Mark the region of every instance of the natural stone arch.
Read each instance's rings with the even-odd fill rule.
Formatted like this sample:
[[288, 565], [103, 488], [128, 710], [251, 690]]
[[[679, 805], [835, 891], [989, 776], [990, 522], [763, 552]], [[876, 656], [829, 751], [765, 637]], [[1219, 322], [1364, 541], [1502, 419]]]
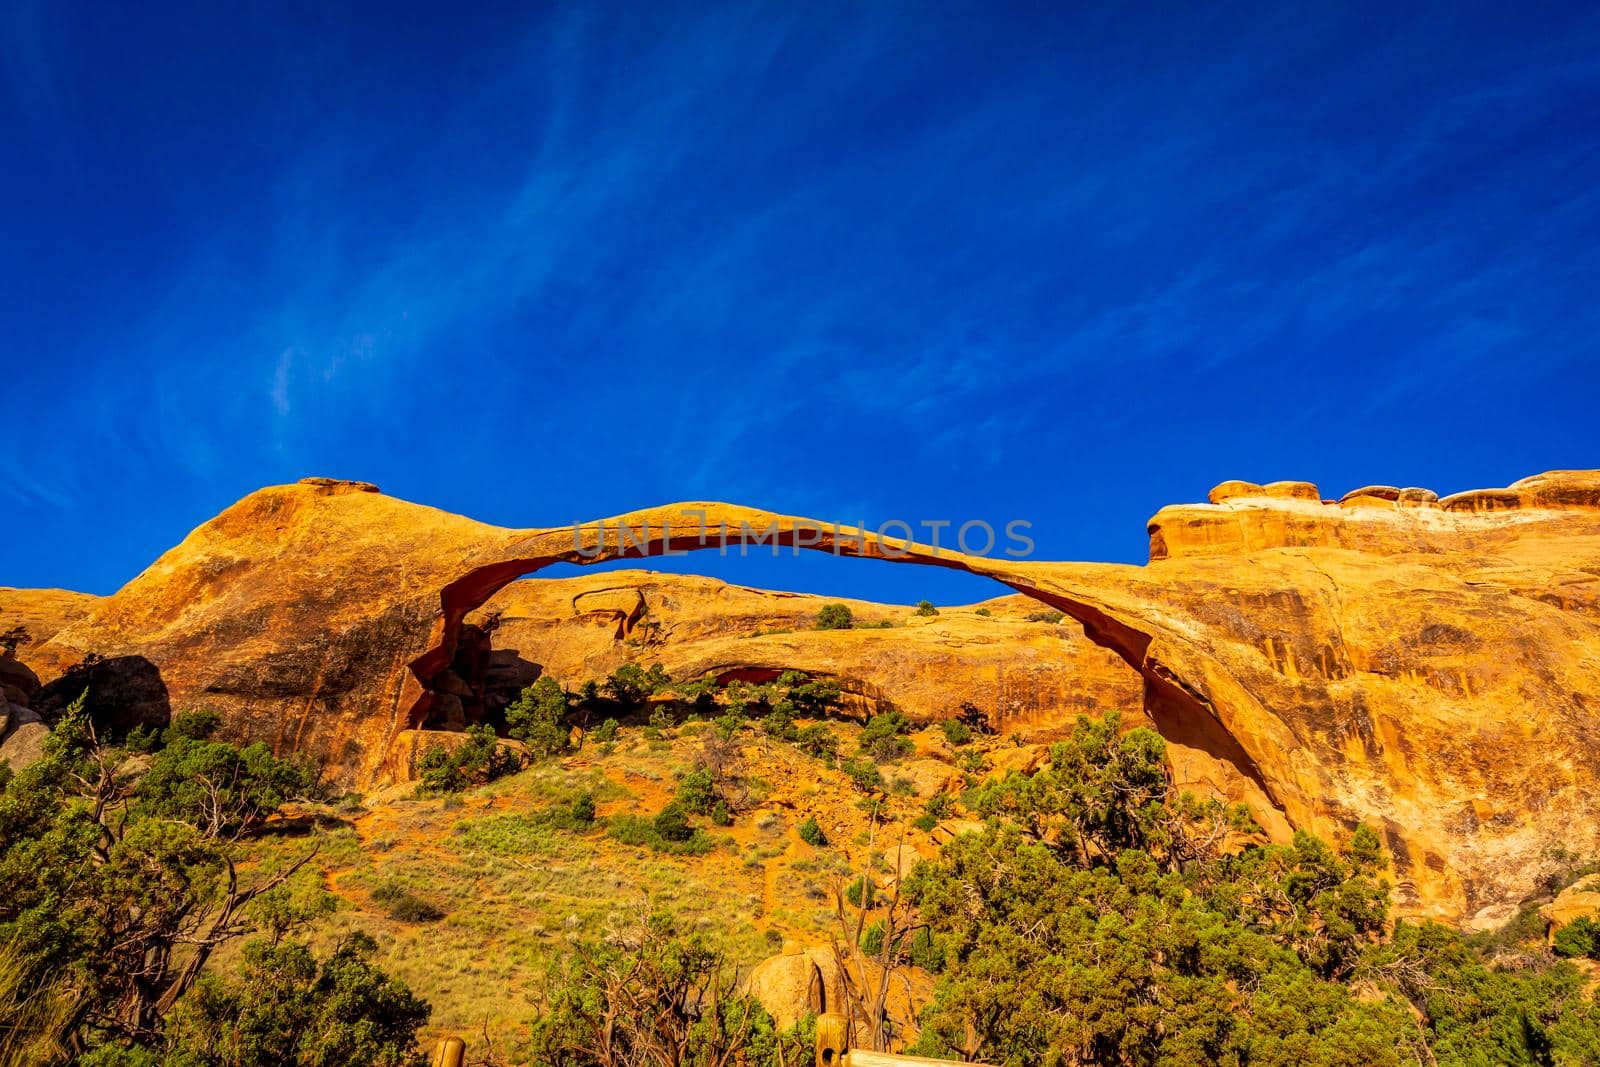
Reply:
[[[412, 660], [399, 705], [406, 711], [393, 729], [415, 728], [426, 721], [433, 697], [427, 683], [450, 664], [464, 618], [508, 583], [558, 563], [585, 565], [750, 544], [952, 569], [990, 579], [1062, 612], [1079, 623], [1090, 640], [1115, 652], [1145, 680], [1147, 711], [1175, 750], [1173, 759], [1222, 795], [1248, 803], [1272, 837], [1286, 838], [1292, 823], [1251, 753], [1239, 742], [1198, 679], [1211, 675], [1226, 678], [1226, 672], [1187, 641], [1174, 641], [1132, 603], [1119, 603], [1091, 582], [1075, 584], [1072, 572], [1117, 565], [1053, 564], [975, 555], [841, 525], [719, 502], [687, 502], [638, 511], [590, 523], [521, 533], [441, 589], [438, 613], [425, 651]], [[1260, 710], [1253, 697], [1235, 682], [1233, 699]], [[1166, 657], [1152, 653], [1158, 641], [1181, 654]], [[1254, 714], [1255, 736], [1272, 717]]]

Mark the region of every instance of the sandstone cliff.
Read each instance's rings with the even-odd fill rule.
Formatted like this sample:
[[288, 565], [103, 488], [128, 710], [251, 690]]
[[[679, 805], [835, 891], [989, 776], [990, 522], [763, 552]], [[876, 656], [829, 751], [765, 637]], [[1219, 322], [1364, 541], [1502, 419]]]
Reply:
[[85, 616], [102, 598], [93, 595], [58, 589], [23, 589], [0, 586], [0, 641], [15, 646], [15, 657], [27, 665], [36, 666], [35, 651], [65, 626]]
[[[1338, 838], [1361, 820], [1381, 827], [1395, 859], [1404, 911], [1488, 923], [1533, 887], [1548, 849], [1600, 852], [1600, 817], [1593, 809], [1600, 700], [1600, 472], [1551, 472], [1506, 488], [1439, 499], [1425, 490], [1367, 487], [1332, 503], [1306, 483], [1223, 483], [1207, 504], [1165, 508], [1150, 521], [1151, 563], [1142, 567], [975, 558], [724, 504], [672, 505], [577, 529], [509, 531], [387, 498], [366, 485], [321, 479], [259, 491], [201, 527], [139, 577], [32, 652], [42, 674], [62, 670], [89, 652], [155, 666], [175, 708], [200, 703], [223, 711], [232, 732], [312, 754], [347, 781], [373, 779], [399, 732], [427, 724], [452, 697], [459, 653], [478, 641], [490, 611], [533, 659], [601, 667], [617, 650], [555, 638], [538, 602], [552, 593], [512, 581], [556, 561], [590, 562], [704, 547], [687, 509], [730, 524], [732, 540], [776, 522], [779, 542], [981, 573], [1066, 613], [1140, 675], [1146, 713], [1170, 741], [1178, 780], [1249, 802], [1276, 836], [1301, 826]], [[850, 636], [839, 643], [701, 634], [654, 658], [691, 672], [800, 657], [889, 691], [924, 715], [941, 714], [937, 680], [917, 685], [918, 657], [942, 647], [966, 670], [1010, 669], [1016, 657], [982, 647], [987, 633], [1046, 659], [1059, 644], [1075, 675], [1098, 677], [1105, 663], [1078, 641], [1033, 635], [1025, 624], [961, 617], [893, 630]], [[642, 641], [621, 622], [648, 593], [610, 574], [568, 602], [563, 624]], [[694, 623], [662, 602], [664, 615], [687, 636]]]

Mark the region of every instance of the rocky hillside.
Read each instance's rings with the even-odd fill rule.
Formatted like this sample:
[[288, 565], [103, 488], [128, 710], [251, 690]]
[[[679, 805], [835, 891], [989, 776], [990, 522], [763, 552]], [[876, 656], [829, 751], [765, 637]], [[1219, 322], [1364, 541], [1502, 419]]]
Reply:
[[[116, 705], [123, 721], [199, 704], [221, 711], [234, 736], [269, 739], [280, 752], [306, 752], [345, 782], [373, 782], [401, 731], [467, 721], [492, 688], [545, 669], [566, 681], [632, 658], [689, 674], [802, 669], [836, 676], [864, 701], [892, 703], [921, 718], [940, 718], [970, 698], [1009, 727], [1047, 731], [1081, 707], [1140, 705], [1168, 741], [1177, 780], [1248, 803], [1275, 837], [1301, 826], [1338, 839], [1362, 821], [1379, 828], [1397, 866], [1401, 909], [1484, 925], [1504, 917], [1537, 881], [1552, 850], [1600, 851], [1600, 817], [1593, 811], [1600, 690], [1600, 472], [1550, 472], [1507, 487], [1440, 499], [1425, 490], [1366, 486], [1332, 502], [1307, 483], [1223, 483], [1205, 504], [1165, 508], [1150, 521], [1151, 562], [1143, 567], [970, 557], [725, 504], [670, 505], [575, 529], [506, 530], [382, 496], [370, 485], [321, 479], [258, 491], [202, 526], [128, 585], [26, 652], [57, 703], [90, 678], [86, 671], [55, 678], [95, 653], [99, 701], [124, 680], [138, 691]], [[894, 629], [801, 633], [815, 601], [647, 574], [603, 574], [549, 584], [516, 580], [554, 562], [591, 562], [700, 547], [699, 522], [727, 524], [730, 542], [775, 524], [780, 543], [972, 571], [1067, 615], [1083, 632], [1036, 622], [1012, 599], [923, 619], [903, 608], [857, 605], [863, 620], [891, 619]]]

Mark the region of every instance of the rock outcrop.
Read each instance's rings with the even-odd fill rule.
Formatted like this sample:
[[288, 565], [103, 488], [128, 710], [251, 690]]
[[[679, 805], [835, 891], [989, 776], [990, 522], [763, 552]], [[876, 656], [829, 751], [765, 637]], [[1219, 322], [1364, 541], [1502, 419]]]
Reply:
[[38, 676], [8, 649], [0, 649], [0, 762], [17, 771], [37, 761], [43, 754], [43, 743], [49, 732], [40, 715], [29, 706], [40, 687]]
[[[1424, 490], [1369, 486], [1333, 503], [1307, 483], [1224, 483], [1206, 504], [1165, 508], [1150, 521], [1151, 563], [1145, 567], [977, 557], [714, 502], [657, 508], [578, 528], [510, 531], [384, 497], [368, 485], [325, 480], [260, 490], [204, 525], [133, 581], [33, 651], [40, 673], [64, 670], [88, 654], [143, 657], [157, 666], [175, 708], [202, 703], [223, 712], [229, 732], [312, 754], [345, 781], [374, 780], [399, 733], [450, 718], [463, 670], [525, 671], [483, 625], [501, 593], [501, 626], [513, 626], [519, 594], [510, 583], [551, 563], [633, 558], [766, 536], [781, 545], [969, 570], [1068, 614], [1090, 639], [1138, 672], [1145, 713], [1168, 739], [1176, 779], [1250, 804], [1275, 836], [1300, 826], [1339, 839], [1364, 820], [1380, 829], [1393, 855], [1402, 910], [1475, 923], [1496, 921], [1538, 884], [1549, 851], [1600, 852], [1600, 816], [1590, 802], [1600, 771], [1600, 472], [1565, 471], [1442, 499]], [[651, 593], [608, 576], [566, 608], [615, 640], [641, 640]], [[914, 677], [916, 652], [899, 661], [860, 630], [834, 646], [798, 639], [774, 659], [811, 655], [816, 670]], [[891, 640], [939, 644], [980, 665], [989, 653], [969, 648], [992, 622], [951, 631], [944, 617], [882, 633]], [[707, 637], [684, 645], [678, 669], [716, 669], [736, 642], [759, 647], [783, 637]], [[1059, 645], [1070, 659], [1074, 644], [1041, 635], [1038, 656]], [[542, 652], [535, 621], [526, 626], [533, 665]], [[925, 699], [901, 682], [908, 706]]]
[[1600, 874], [1591, 874], [1580, 879], [1560, 892], [1553, 900], [1539, 908], [1539, 915], [1546, 923], [1546, 942], [1553, 944], [1556, 934], [1563, 928], [1580, 919], [1595, 920], [1600, 917]]
[[[24, 589], [0, 586], [0, 646], [13, 648], [16, 658], [34, 667], [34, 652], [61, 629], [86, 615], [102, 598], [93, 595], [58, 589]], [[48, 661], [40, 661], [38, 666], [48, 669]]]

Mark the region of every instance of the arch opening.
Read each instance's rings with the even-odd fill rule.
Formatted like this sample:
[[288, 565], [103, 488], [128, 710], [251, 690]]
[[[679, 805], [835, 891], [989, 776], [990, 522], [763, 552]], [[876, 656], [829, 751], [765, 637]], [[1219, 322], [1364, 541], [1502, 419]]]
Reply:
[[[591, 525], [541, 531], [519, 537], [487, 561], [470, 569], [440, 590], [438, 612], [426, 649], [411, 661], [394, 729], [415, 729], [435, 718], [442, 698], [436, 683], [459, 657], [464, 635], [470, 649], [482, 636], [466, 617], [509, 584], [560, 562], [585, 566], [605, 562], [647, 559], [733, 545], [774, 545], [837, 555], [945, 568], [983, 577], [1059, 611], [1079, 624], [1088, 640], [1115, 653], [1143, 679], [1145, 712], [1164, 736], [1202, 762], [1224, 766], [1218, 777], [1231, 781], [1230, 790], [1272, 818], [1274, 834], [1286, 832], [1289, 823], [1254, 760], [1224, 726], [1204, 692], [1149, 655], [1156, 631], [1093, 599], [1064, 589], [1043, 570], [1037, 583], [1029, 576], [1029, 565], [974, 556], [847, 527], [829, 526], [734, 505], [688, 504], [630, 514]], [[720, 525], [721, 535], [706, 536], [707, 518]]]

